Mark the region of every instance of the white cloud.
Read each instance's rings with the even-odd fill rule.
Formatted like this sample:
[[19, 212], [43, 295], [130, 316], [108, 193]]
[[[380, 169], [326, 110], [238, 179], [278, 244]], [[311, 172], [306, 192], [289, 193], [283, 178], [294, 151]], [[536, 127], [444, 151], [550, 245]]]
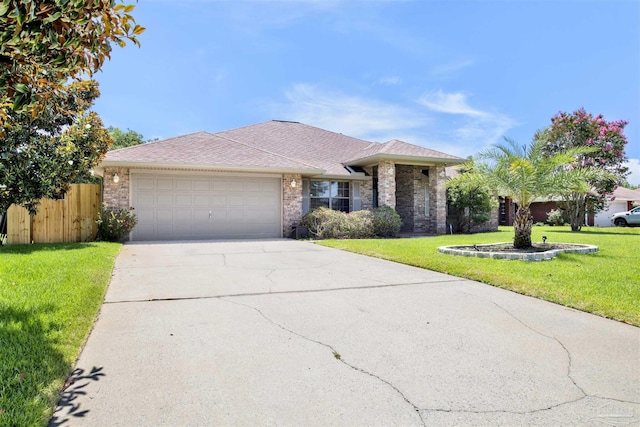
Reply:
[[418, 102], [433, 111], [452, 114], [457, 114], [481, 117], [486, 116], [486, 113], [475, 109], [469, 106], [466, 100], [467, 95], [461, 92], [446, 93], [441, 90], [437, 90], [439, 91], [426, 93], [419, 98]]
[[314, 85], [306, 84], [295, 84], [286, 94], [288, 104], [271, 106], [276, 115], [284, 114], [287, 118], [326, 129], [338, 131], [351, 136], [369, 139], [377, 138], [381, 135], [394, 131], [419, 128], [430, 122], [428, 115], [412, 109], [373, 99], [352, 95], [345, 94], [338, 91], [326, 90]]
[[282, 119], [293, 120], [367, 140], [383, 142], [393, 139], [399, 139], [404, 141], [462, 157], [476, 154], [481, 149], [500, 141], [505, 133], [517, 124], [514, 120], [503, 114], [479, 110], [469, 105], [466, 95], [460, 92], [446, 93], [440, 91], [425, 95], [416, 100], [400, 104], [385, 101], [375, 98], [349, 94], [337, 90], [324, 88], [316, 85], [300, 83], [292, 86], [285, 94], [286, 99], [285, 103], [269, 104], [272, 117]]
[[629, 168], [630, 174], [626, 178], [629, 183], [633, 185], [640, 185], [640, 159], [632, 158], [625, 163], [625, 166]]
[[400, 77], [396, 76], [390, 76], [388, 77], [383, 77], [379, 78], [378, 82], [382, 84], [391, 85], [398, 85], [402, 83], [402, 79]]
[[458, 71], [473, 65], [474, 61], [470, 59], [462, 59], [443, 64], [433, 67], [430, 71], [430, 76], [438, 78], [448, 77], [450, 76]]
[[448, 132], [449, 139], [469, 148], [474, 148], [474, 152], [500, 141], [507, 131], [517, 125], [516, 121], [505, 114], [481, 110], [470, 106], [467, 100], [467, 94], [460, 92], [445, 93], [441, 90], [434, 92], [427, 93], [419, 98], [418, 103], [435, 112], [461, 116], [453, 130]]

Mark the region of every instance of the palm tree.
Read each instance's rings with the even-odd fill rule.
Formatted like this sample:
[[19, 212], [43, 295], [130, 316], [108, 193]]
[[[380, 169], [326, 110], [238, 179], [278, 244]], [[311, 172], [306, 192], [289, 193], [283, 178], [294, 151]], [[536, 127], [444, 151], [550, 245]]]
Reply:
[[531, 235], [533, 220], [530, 210], [531, 203], [537, 198], [546, 197], [564, 192], [568, 189], [579, 191], [586, 191], [587, 187], [586, 174], [581, 170], [571, 166], [577, 155], [593, 150], [587, 147], [572, 149], [550, 155], [546, 155], [543, 151], [544, 141], [533, 141], [530, 145], [519, 146], [512, 140], [505, 138], [506, 144], [496, 144], [491, 148], [480, 153], [479, 159], [483, 161], [476, 163], [477, 172], [475, 178], [485, 182], [500, 195], [510, 197], [518, 207], [514, 221], [514, 248], [527, 248], [532, 246]]

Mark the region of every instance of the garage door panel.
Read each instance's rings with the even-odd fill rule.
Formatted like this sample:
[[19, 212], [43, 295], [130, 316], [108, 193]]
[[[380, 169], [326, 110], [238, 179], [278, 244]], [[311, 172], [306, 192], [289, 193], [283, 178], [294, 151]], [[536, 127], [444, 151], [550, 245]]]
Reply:
[[207, 192], [211, 190], [210, 181], [209, 179], [193, 179], [192, 182], [192, 189], [195, 191], [207, 191]]
[[155, 182], [153, 178], [140, 178], [138, 179], [137, 188], [139, 190], [153, 190], [155, 187]]
[[173, 211], [172, 207], [167, 209], [157, 209], [155, 212], [155, 217], [156, 223], [164, 225], [171, 224], [173, 223], [174, 215], [173, 216]]
[[227, 206], [227, 196], [225, 195], [218, 195], [214, 194], [211, 198], [211, 205], [215, 207], [222, 206]]
[[141, 175], [133, 173], [132, 178], [132, 200], [138, 216], [138, 224], [133, 232], [133, 240], [199, 239], [281, 237], [281, 180], [277, 178], [260, 178], [172, 175]]
[[244, 190], [245, 183], [243, 182], [234, 181], [230, 181], [228, 182], [227, 183], [227, 190], [231, 192], [240, 192]]
[[137, 196], [137, 202], [138, 206], [152, 206], [154, 201], [154, 194], [152, 193], [139, 193]]
[[230, 195], [227, 200], [228, 200], [228, 205], [233, 207], [244, 206], [244, 196], [235, 194], [234, 195]]
[[173, 186], [174, 180], [170, 178], [157, 178], [155, 182], [155, 189], [158, 190], [173, 190]]
[[175, 182], [174, 189], [181, 191], [191, 191], [192, 189], [192, 180], [186, 179], [176, 179]]
[[190, 194], [179, 194], [175, 196], [175, 205], [178, 206], [182, 206], [184, 207], [188, 206], [192, 206], [192, 195]]
[[173, 206], [174, 203], [173, 198], [173, 193], [156, 193], [155, 198], [155, 205], [158, 206]]

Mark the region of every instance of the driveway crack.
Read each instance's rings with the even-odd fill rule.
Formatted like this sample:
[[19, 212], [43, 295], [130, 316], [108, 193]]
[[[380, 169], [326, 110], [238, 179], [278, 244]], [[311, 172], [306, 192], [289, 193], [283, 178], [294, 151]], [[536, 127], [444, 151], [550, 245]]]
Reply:
[[301, 334], [286, 327], [276, 322], [267, 316], [258, 308], [242, 303], [220, 298], [223, 301], [250, 309], [256, 312], [267, 321], [278, 328], [298, 337], [326, 348], [330, 350], [334, 358], [351, 369], [371, 377], [385, 384], [394, 390], [405, 402], [411, 406], [419, 418], [422, 425], [426, 427], [426, 424], [420, 412], [422, 410], [415, 404], [397, 387], [389, 381], [373, 373], [352, 364], [344, 360], [339, 352], [331, 345], [314, 339]]
[[579, 385], [573, 377], [571, 372], [573, 363], [571, 353], [568, 349], [557, 337], [545, 334], [539, 331], [527, 324], [515, 315], [508, 310], [497, 303], [491, 300], [487, 300], [503, 311], [508, 315], [521, 324], [526, 328], [537, 334], [541, 336], [552, 340], [562, 347], [567, 356], [568, 361], [567, 368], [567, 376], [573, 384], [583, 395], [583, 397], [589, 396], [583, 388]]

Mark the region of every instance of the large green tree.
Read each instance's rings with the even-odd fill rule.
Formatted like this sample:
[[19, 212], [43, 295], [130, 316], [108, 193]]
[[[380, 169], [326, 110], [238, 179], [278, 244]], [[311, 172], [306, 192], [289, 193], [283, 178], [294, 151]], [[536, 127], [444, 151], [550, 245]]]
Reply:
[[24, 206], [32, 213], [36, 212], [39, 199], [60, 197], [78, 176], [96, 166], [111, 144], [111, 139], [97, 114], [89, 110], [93, 102], [99, 95], [97, 84], [92, 80], [74, 82], [64, 87], [64, 91], [58, 91], [54, 99], [57, 107], [45, 106], [35, 118], [28, 111], [18, 112], [10, 111], [6, 120], [7, 131], [0, 147], [0, 211], [6, 210], [13, 203]]
[[145, 29], [136, 23], [130, 12], [134, 9], [133, 5], [118, 4], [113, 0], [51, 0], [45, 1], [23, 0], [0, 0], [0, 135], [7, 131], [5, 126], [10, 112], [26, 112], [34, 117], [46, 109], [59, 108], [53, 101], [66, 92], [66, 85], [70, 79], [78, 81], [100, 70], [105, 60], [110, 57], [113, 43], [124, 47], [128, 39], [139, 46], [138, 36]]
[[489, 149], [482, 152], [479, 157], [480, 161], [476, 162], [474, 175], [475, 179], [487, 185], [500, 195], [509, 197], [518, 205], [514, 221], [514, 248], [527, 248], [532, 246], [531, 235], [533, 220], [530, 210], [530, 206], [534, 199], [559, 194], [566, 188], [571, 188], [577, 191], [584, 191], [587, 187], [588, 174], [582, 169], [573, 169], [569, 167], [576, 157], [589, 151], [589, 148], [574, 148], [557, 152], [552, 155], [545, 154], [543, 143], [539, 140], [535, 140], [529, 145], [518, 146], [513, 140], [505, 139], [507, 144], [498, 144]]
[[498, 207], [497, 199], [488, 185], [480, 180], [474, 179], [474, 174], [475, 170], [473, 161], [471, 158], [470, 161], [458, 167], [458, 175], [450, 180], [446, 182], [448, 203], [457, 209], [458, 213], [457, 220], [457, 225], [460, 230], [470, 234], [475, 226], [485, 223], [490, 219], [491, 211]]
[[126, 132], [116, 127], [109, 127], [108, 131], [110, 135], [113, 140], [113, 144], [111, 145], [110, 150], [112, 150], [129, 147], [142, 144], [146, 142], [142, 134], [139, 133], [128, 128]]
[[625, 147], [627, 139], [623, 132], [627, 122], [622, 120], [614, 121], [606, 121], [602, 115], [593, 116], [582, 108], [571, 113], [561, 112], [552, 118], [550, 126], [536, 134], [535, 139], [542, 141], [544, 154], [552, 155], [567, 149], [581, 147], [592, 147], [591, 151], [578, 155], [571, 165], [572, 168], [590, 170], [594, 172], [587, 188], [583, 191], [575, 191], [569, 188], [560, 194], [564, 201], [562, 207], [570, 220], [570, 224], [573, 231], [580, 231], [584, 223], [586, 213], [595, 214], [606, 206], [607, 200], [617, 185], [623, 184], [628, 173], [628, 169], [625, 165], [626, 158]]

